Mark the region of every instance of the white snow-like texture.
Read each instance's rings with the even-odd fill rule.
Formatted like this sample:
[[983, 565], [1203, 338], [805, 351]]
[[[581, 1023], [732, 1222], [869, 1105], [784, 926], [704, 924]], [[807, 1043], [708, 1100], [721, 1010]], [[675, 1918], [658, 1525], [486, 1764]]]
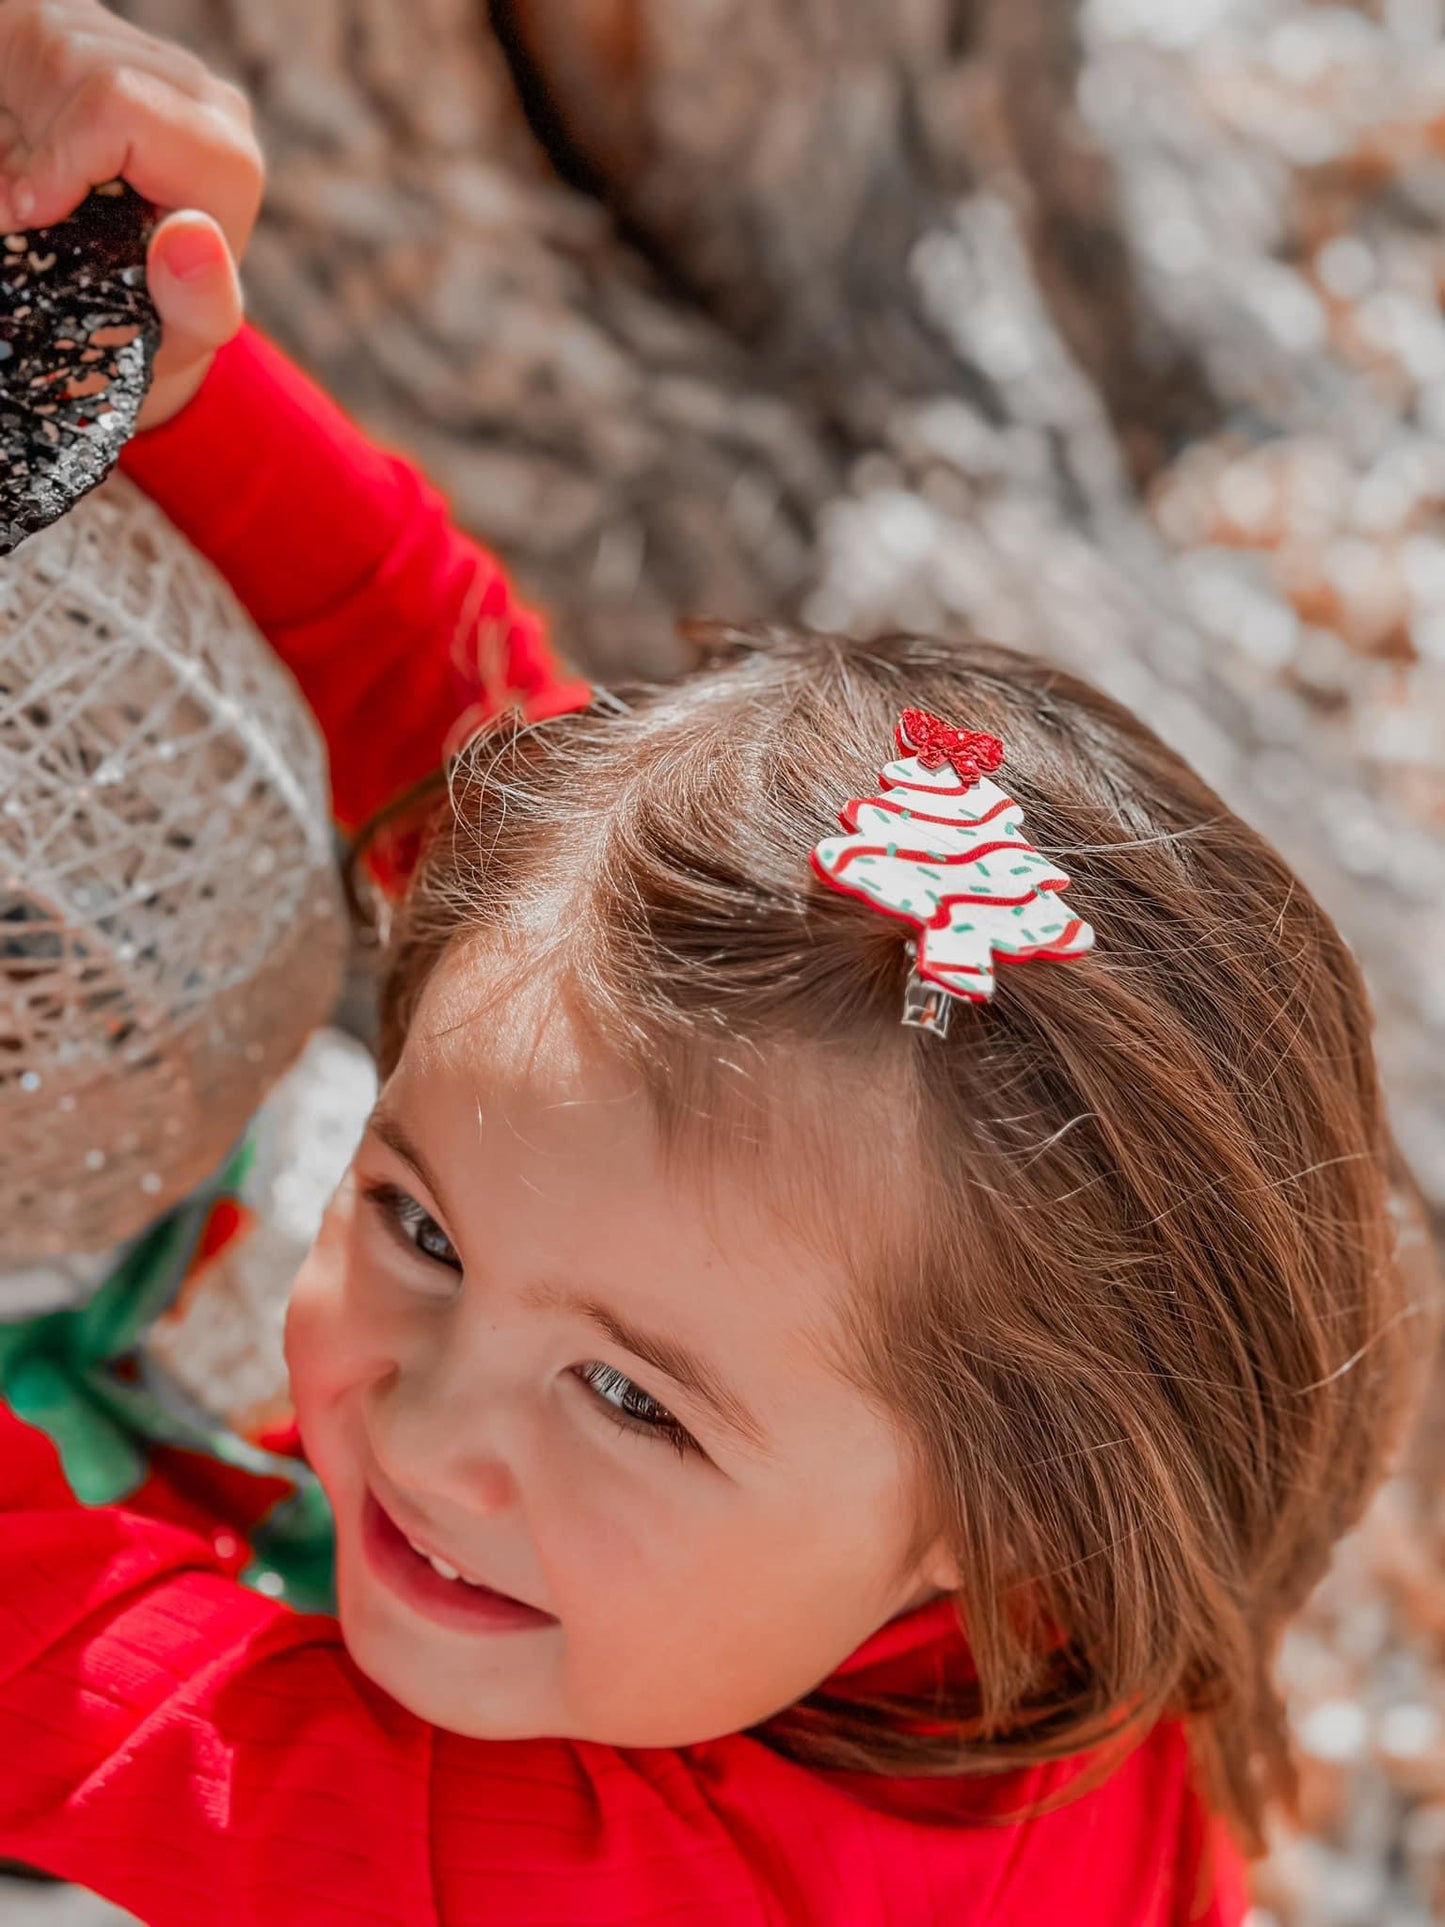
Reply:
[[883, 794], [848, 802], [840, 816], [849, 834], [824, 839], [814, 851], [814, 868], [828, 884], [918, 926], [917, 973], [956, 997], [986, 1001], [995, 991], [995, 961], [1075, 957], [1093, 948], [1094, 932], [1060, 897], [1070, 878], [1030, 844], [1022, 828], [1023, 808], [986, 776], [965, 787], [950, 764], [932, 771], [912, 756], [888, 764], [879, 776]]

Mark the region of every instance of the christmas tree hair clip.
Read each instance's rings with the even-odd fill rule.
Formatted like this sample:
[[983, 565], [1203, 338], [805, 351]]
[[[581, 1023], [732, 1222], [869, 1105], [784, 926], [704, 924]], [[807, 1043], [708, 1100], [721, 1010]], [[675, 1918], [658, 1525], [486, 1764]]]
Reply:
[[1033, 847], [1022, 831], [1022, 808], [989, 778], [1003, 761], [1003, 744], [993, 735], [953, 727], [924, 710], [908, 709], [901, 715], [896, 736], [901, 756], [880, 771], [881, 794], [847, 801], [839, 815], [847, 835], [827, 837], [812, 852], [813, 868], [827, 885], [917, 927], [902, 1022], [945, 1035], [954, 999], [983, 1002], [994, 994], [994, 965], [1039, 958], [1068, 959], [1092, 949], [1094, 932], [1060, 900], [1071, 879]]

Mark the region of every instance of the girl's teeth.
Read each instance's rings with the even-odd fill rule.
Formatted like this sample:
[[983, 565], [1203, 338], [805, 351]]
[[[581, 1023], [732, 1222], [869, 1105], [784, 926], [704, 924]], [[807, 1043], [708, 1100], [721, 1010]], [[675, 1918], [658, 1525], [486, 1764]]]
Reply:
[[427, 1552], [423, 1548], [408, 1540], [412, 1550], [421, 1558], [428, 1562], [439, 1575], [449, 1581], [458, 1581], [461, 1577], [459, 1570], [443, 1560]]

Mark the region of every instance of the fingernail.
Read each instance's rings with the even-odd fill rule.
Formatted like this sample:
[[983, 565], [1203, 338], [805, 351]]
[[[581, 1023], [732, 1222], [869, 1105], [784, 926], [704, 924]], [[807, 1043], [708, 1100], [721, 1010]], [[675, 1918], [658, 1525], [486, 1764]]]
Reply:
[[186, 280], [198, 278], [214, 269], [218, 261], [218, 251], [214, 232], [207, 226], [199, 223], [194, 225], [179, 225], [164, 237], [162, 261], [167, 271], [179, 279]]
[[10, 199], [17, 218], [23, 224], [28, 225], [35, 211], [36, 201], [34, 190], [23, 180], [11, 184]]

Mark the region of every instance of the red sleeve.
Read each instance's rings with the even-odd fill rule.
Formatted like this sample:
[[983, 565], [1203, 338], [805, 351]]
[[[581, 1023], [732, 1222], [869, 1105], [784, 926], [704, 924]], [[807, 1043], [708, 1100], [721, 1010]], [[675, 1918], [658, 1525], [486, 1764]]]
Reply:
[[719, 1819], [676, 1753], [633, 1755], [560, 1741], [482, 1743], [436, 1732], [373, 1687], [349, 1661], [333, 1620], [296, 1615], [219, 1574], [204, 1542], [177, 1528], [114, 1508], [84, 1509], [70, 1495], [49, 1442], [0, 1405], [0, 1851], [89, 1887], [162, 1927], [558, 1927], [581, 1920], [608, 1927], [777, 1927]]
[[208, 1546], [182, 1529], [115, 1508], [84, 1509], [71, 1497], [50, 1442], [0, 1405], [0, 1851], [91, 1887], [158, 1927], [649, 1927], [904, 1927], [945, 1920], [964, 1927], [1238, 1927], [1246, 1905], [1238, 1861], [1194, 1795], [1186, 1740], [1177, 1726], [1162, 1725], [1102, 1783], [1077, 1799], [1049, 1803], [1067, 1763], [1035, 1771], [990, 1796], [1026, 1818], [1011, 1826], [976, 1818], [961, 1796], [945, 1826], [937, 1780], [911, 1790], [917, 1818], [881, 1808], [790, 1763], [743, 1733], [686, 1749], [622, 1749], [557, 1739], [473, 1741], [426, 1726], [373, 1686], [349, 1660], [334, 1620], [296, 1615], [219, 1574]]
[[122, 467], [224, 576], [303, 689], [329, 744], [336, 815], [349, 828], [438, 765], [447, 735], [466, 710], [483, 714], [513, 703], [533, 720], [586, 704], [589, 686], [558, 669], [538, 614], [521, 605], [497, 561], [453, 526], [445, 502], [408, 462], [375, 446], [325, 395], [259, 334], [247, 327], [219, 354], [198, 396], [169, 423], [134, 438], [122, 456]]

